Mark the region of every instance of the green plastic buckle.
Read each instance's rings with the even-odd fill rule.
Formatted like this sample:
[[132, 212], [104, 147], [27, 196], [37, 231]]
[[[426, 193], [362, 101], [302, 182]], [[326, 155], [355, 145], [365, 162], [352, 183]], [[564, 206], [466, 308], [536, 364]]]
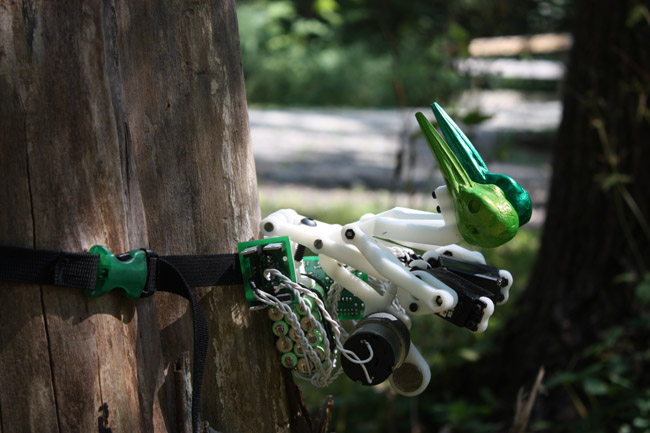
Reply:
[[148, 271], [147, 264], [147, 253], [143, 250], [134, 250], [116, 257], [106, 246], [96, 245], [89, 250], [89, 254], [95, 254], [99, 255], [99, 262], [97, 272], [97, 279], [95, 289], [92, 290], [88, 289], [85, 290], [86, 295], [93, 297], [100, 297], [114, 289], [118, 288], [122, 290], [125, 297], [132, 300], [136, 300], [140, 298], [147, 280]]

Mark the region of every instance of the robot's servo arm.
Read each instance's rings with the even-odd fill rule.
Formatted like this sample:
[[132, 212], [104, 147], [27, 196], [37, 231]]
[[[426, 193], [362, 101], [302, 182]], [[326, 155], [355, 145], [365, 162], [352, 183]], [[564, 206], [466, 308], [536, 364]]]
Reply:
[[[472, 332], [484, 332], [496, 306], [507, 301], [513, 281], [510, 273], [487, 264], [482, 254], [456, 245], [461, 241], [480, 247], [495, 247], [511, 239], [520, 225], [530, 218], [530, 200], [527, 193], [512, 178], [490, 172], [468, 139], [438, 105], [433, 104], [434, 112], [449, 143], [445, 142], [420, 112], [416, 117], [442, 172], [446, 184], [433, 191], [436, 212], [396, 208], [377, 214], [365, 214], [358, 220], [342, 226], [314, 220], [289, 209], [278, 210], [262, 220], [261, 227], [265, 239], [241, 244], [238, 249], [250, 308], [267, 306], [283, 365], [296, 370], [296, 375], [320, 386], [328, 385], [340, 372], [337, 363], [339, 353], [343, 371], [351, 378], [365, 385], [376, 385], [388, 379], [394, 389], [403, 395], [417, 395], [425, 389], [431, 378], [430, 368], [411, 340], [409, 331], [413, 317], [432, 313]], [[355, 320], [354, 328], [348, 333], [339, 320]], [[318, 256], [305, 257], [307, 247]]]

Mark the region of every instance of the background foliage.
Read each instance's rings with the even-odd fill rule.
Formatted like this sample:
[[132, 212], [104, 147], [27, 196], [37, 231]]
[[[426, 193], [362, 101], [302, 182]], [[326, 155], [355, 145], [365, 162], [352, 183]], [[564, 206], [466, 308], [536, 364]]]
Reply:
[[388, 0], [244, 0], [237, 3], [248, 101], [253, 104], [304, 105], [386, 106], [429, 105], [428, 95], [436, 94], [439, 100], [445, 100], [455, 91], [468, 84], [452, 68], [453, 59], [467, 54], [467, 45], [472, 37], [566, 31], [571, 13], [570, 0], [460, 0], [452, 2], [441, 0], [420, 0], [412, 1]]

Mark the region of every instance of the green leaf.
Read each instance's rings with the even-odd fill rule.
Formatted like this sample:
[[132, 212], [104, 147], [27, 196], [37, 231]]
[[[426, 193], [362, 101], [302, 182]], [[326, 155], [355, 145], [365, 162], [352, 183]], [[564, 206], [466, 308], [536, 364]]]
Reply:
[[267, 16], [271, 19], [283, 19], [290, 20], [296, 17], [296, 10], [294, 4], [290, 1], [280, 1], [278, 2], [273, 2], [269, 3], [266, 7], [266, 12]]
[[595, 378], [587, 378], [584, 382], [583, 386], [586, 394], [593, 395], [604, 395], [608, 394], [609, 386], [603, 381], [599, 379]]
[[619, 185], [631, 183], [633, 182], [633, 177], [622, 173], [615, 173], [607, 174], [603, 173], [597, 176], [596, 175], [596, 180], [600, 185], [603, 190], [608, 191], [613, 187]]
[[627, 424], [623, 424], [625, 425], [620, 426], [618, 432], [619, 433], [631, 433], [632, 431], [631, 427]]
[[585, 381], [599, 373], [604, 367], [600, 364], [592, 364], [583, 370], [578, 372], [566, 372], [557, 374], [546, 381], [545, 382], [545, 387], [549, 389], [553, 387], [558, 385], [571, 384], [579, 382], [585, 382]]
[[635, 290], [636, 297], [639, 302], [644, 306], [650, 305], [650, 278], [647, 273], [642, 280], [637, 286]]
[[639, 428], [646, 428], [650, 427], [650, 420], [646, 418], [640, 417], [635, 417], [632, 423], [634, 427]]
[[470, 348], [464, 347], [466, 348], [461, 348], [459, 351], [459, 356], [467, 361], [474, 362], [479, 360], [480, 358], [480, 353], [476, 350]]
[[626, 20], [626, 26], [630, 27], [634, 26], [644, 19], [649, 20], [650, 14], [647, 7], [641, 4], [637, 4], [637, 5], [633, 7], [628, 16]]
[[333, 25], [339, 25], [343, 24], [343, 19], [338, 12], [340, 7], [336, 0], [316, 0], [313, 4], [313, 10], [321, 17]]

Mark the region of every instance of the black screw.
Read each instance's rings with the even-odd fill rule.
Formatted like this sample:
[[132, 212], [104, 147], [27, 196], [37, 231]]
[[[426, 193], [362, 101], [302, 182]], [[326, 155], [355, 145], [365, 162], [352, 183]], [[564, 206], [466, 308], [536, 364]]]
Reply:
[[418, 304], [414, 303], [412, 303], [409, 305], [409, 309], [411, 312], [415, 312], [418, 311], [419, 307]]
[[347, 229], [345, 233], [345, 237], [348, 239], [354, 239], [355, 235], [355, 234], [354, 230], [350, 229]]
[[272, 232], [274, 229], [274, 225], [270, 222], [266, 222], [264, 226], [264, 230], [268, 232]]
[[303, 260], [306, 249], [305, 245], [299, 244], [298, 245], [295, 252], [294, 259], [296, 261], [302, 261], [302, 258]]
[[431, 192], [433, 193], [431, 194], [433, 199], [437, 199], [436, 193], [435, 190]]
[[466, 323], [466, 327], [471, 330], [475, 330], [477, 329], [477, 325], [474, 321], [470, 320], [469, 319]]
[[474, 313], [478, 313], [482, 312], [483, 308], [480, 304], [477, 303], [473, 305], [472, 309]]
[[443, 303], [443, 301], [441, 297], [439, 296], [436, 297], [436, 302], [438, 306], [441, 306]]
[[314, 241], [314, 247], [317, 249], [321, 249], [323, 245], [323, 243], [321, 239], [318, 239]]
[[440, 206], [437, 206], [436, 209], [437, 213], [441, 213], [441, 209]]

